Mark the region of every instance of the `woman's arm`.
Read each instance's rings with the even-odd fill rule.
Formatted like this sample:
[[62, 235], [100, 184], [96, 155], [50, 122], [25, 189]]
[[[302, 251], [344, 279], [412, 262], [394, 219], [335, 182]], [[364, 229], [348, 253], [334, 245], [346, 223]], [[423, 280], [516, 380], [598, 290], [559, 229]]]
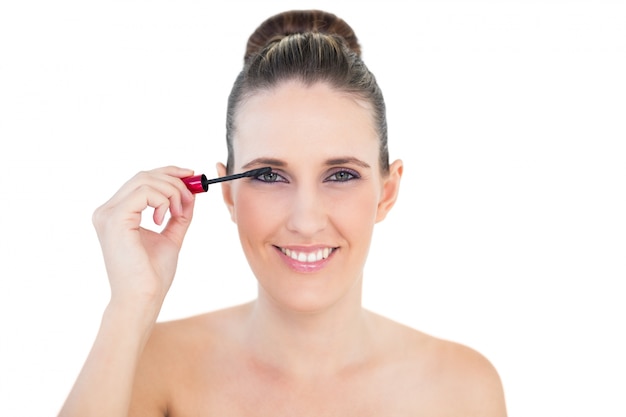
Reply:
[[[94, 212], [93, 221], [101, 246], [111, 288], [111, 299], [104, 313], [99, 331], [90, 353], [60, 413], [60, 417], [90, 417], [94, 416], [127, 417], [132, 395], [133, 382], [138, 362], [158, 316], [162, 303], [174, 277], [179, 252], [186, 232], [192, 219], [194, 198], [179, 179], [194, 174], [189, 170], [173, 167], [168, 167], [138, 174], [129, 181], [107, 202]], [[149, 207], [154, 208], [154, 221], [159, 225], [163, 223], [167, 210], [172, 216], [160, 233], [148, 230], [140, 226], [142, 212]]]

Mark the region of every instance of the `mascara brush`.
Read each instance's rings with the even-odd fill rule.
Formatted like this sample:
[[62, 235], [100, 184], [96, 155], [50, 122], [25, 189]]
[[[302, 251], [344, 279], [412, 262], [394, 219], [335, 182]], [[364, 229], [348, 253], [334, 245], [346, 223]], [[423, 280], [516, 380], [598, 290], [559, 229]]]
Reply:
[[210, 184], [233, 180], [245, 177], [254, 177], [271, 172], [271, 167], [264, 167], [240, 173], [211, 179], [207, 179], [206, 175], [204, 174], [188, 177], [182, 179], [188, 189], [194, 194], [198, 193], [207, 192]]

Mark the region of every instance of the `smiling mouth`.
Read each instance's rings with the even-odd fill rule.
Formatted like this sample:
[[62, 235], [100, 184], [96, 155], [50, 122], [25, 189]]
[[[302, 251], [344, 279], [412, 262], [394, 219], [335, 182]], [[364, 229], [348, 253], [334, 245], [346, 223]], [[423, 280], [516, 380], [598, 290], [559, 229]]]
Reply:
[[286, 248], [277, 247], [282, 253], [294, 260], [304, 263], [311, 263], [318, 262], [327, 258], [337, 249], [332, 247], [320, 248], [316, 250], [312, 251], [298, 251]]

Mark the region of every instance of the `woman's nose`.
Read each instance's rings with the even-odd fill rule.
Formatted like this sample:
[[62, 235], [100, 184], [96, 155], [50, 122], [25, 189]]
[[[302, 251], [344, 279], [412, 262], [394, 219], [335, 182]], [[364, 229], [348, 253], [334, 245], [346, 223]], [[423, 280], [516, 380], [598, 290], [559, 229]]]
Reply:
[[306, 236], [312, 236], [325, 229], [328, 221], [327, 214], [325, 207], [324, 200], [315, 190], [307, 189], [298, 190], [294, 195], [291, 205], [288, 209], [289, 212], [287, 226], [288, 230]]

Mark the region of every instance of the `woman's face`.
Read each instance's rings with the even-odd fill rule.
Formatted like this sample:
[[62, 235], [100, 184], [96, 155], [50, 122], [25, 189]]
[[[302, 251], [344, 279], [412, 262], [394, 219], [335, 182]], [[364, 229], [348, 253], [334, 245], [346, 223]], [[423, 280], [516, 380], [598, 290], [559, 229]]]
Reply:
[[255, 94], [241, 105], [237, 114], [234, 141], [234, 173], [270, 165], [272, 173], [223, 185], [224, 199], [237, 226], [245, 254], [260, 285], [260, 296], [265, 295], [282, 306], [299, 311], [318, 311], [328, 307], [351, 294], [360, 300], [361, 279], [375, 223], [383, 219], [395, 201], [402, 169], [400, 160], [391, 165], [389, 175], [381, 176], [379, 160], [379, 142], [368, 105], [321, 83], [308, 87], [296, 82], [286, 82], [269, 91]]

